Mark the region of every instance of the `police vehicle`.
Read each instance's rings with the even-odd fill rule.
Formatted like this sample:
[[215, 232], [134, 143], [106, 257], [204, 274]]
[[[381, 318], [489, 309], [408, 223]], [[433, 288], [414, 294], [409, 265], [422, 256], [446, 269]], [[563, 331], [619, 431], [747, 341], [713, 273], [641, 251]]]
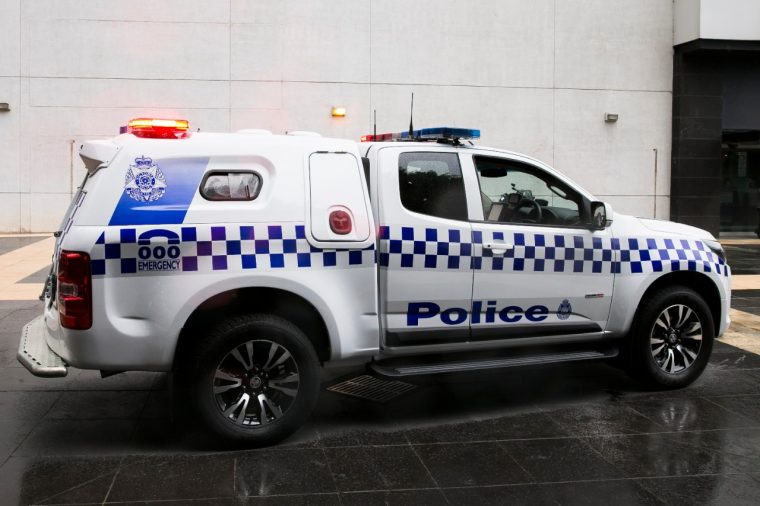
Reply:
[[618, 214], [569, 179], [538, 160], [512, 152], [476, 146], [479, 130], [437, 128], [362, 137], [361, 143], [304, 132], [276, 135], [256, 129], [229, 133], [191, 133], [185, 120], [135, 119], [114, 139], [84, 142], [79, 152], [88, 172], [58, 231], [53, 268], [44, 295], [45, 313], [25, 326], [21, 338], [18, 359], [36, 376], [65, 376], [69, 367], [100, 370], [104, 375], [128, 370], [175, 371], [189, 387], [200, 417], [217, 434], [256, 445], [273, 444], [302, 425], [319, 397], [321, 366], [362, 362], [385, 378], [587, 360], [615, 359], [643, 381], [664, 388], [684, 387], [694, 381], [706, 367], [714, 341], [729, 326], [730, 272], [722, 246], [708, 232], [688, 226]]

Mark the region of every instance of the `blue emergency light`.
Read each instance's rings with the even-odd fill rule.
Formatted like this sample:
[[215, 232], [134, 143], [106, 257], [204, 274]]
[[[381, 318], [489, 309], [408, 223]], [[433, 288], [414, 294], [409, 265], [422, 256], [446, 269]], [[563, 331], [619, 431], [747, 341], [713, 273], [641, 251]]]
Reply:
[[[412, 138], [417, 139], [476, 139], [480, 138], [480, 129], [472, 129], [445, 127], [436, 127], [434, 128], [426, 128], [412, 131]], [[400, 139], [409, 139], [409, 131], [400, 132]]]
[[405, 131], [396, 133], [388, 133], [373, 135], [365, 135], [361, 137], [361, 142], [376, 141], [407, 140], [405, 141], [416, 140], [460, 140], [476, 139], [480, 138], [480, 129], [473, 129], [446, 127], [435, 127], [415, 130], [411, 132], [411, 137], [409, 131]]

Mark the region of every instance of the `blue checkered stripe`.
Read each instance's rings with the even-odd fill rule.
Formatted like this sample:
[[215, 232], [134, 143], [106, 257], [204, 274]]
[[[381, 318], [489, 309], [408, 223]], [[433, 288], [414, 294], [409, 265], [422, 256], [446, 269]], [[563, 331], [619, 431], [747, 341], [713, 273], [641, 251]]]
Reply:
[[[507, 271], [518, 272], [637, 274], [686, 270], [729, 275], [728, 266], [701, 241], [654, 238], [607, 238], [565, 234], [506, 233], [497, 231], [468, 231], [449, 229], [380, 226], [378, 265], [387, 268], [414, 269]], [[484, 243], [501, 241], [515, 246], [502, 255], [494, 255], [492, 251], [483, 247]]]
[[474, 269], [497, 271], [576, 273], [616, 273], [613, 249], [610, 241], [599, 237], [589, 237], [558, 234], [529, 234], [521, 233], [507, 234], [496, 231], [489, 232], [473, 231], [473, 243], [480, 245], [487, 241], [511, 243], [514, 247], [502, 255], [494, 255], [490, 249], [478, 248], [482, 253], [482, 257], [476, 257], [473, 261]]
[[619, 261], [615, 266], [615, 272], [625, 274], [634, 274], [655, 272], [690, 271], [713, 273], [724, 276], [729, 276], [730, 270], [724, 259], [712, 252], [704, 242], [696, 240], [657, 238], [640, 238], [612, 239], [611, 243], [613, 250], [619, 251]]
[[[203, 225], [154, 228], [150, 227], [130, 228], [109, 227], [100, 235], [91, 253], [91, 267], [93, 276], [104, 275], [147, 273], [161, 274], [160, 271], [201, 272], [320, 268], [348, 268], [375, 265], [374, 245], [364, 249], [322, 249], [311, 246], [306, 239], [305, 227], [301, 224], [263, 225], [247, 225], [207, 226]], [[162, 238], [157, 241], [154, 236], [147, 248], [144, 242], [139, 245], [139, 239], [152, 235]], [[177, 236], [173, 240], [168, 235]], [[168, 267], [155, 269], [155, 266]]]
[[473, 250], [473, 246], [469, 230], [380, 226], [378, 237], [378, 263], [381, 267], [400, 268], [414, 268], [448, 270], [470, 270]]

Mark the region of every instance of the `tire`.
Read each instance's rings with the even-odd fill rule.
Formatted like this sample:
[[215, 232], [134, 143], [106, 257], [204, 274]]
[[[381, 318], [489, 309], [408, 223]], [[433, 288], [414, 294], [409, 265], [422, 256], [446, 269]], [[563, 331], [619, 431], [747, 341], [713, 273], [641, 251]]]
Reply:
[[646, 301], [642, 303], [635, 319], [628, 347], [630, 371], [634, 376], [650, 386], [665, 389], [675, 389], [687, 386], [697, 379], [705, 369], [711, 355], [715, 333], [712, 315], [704, 299], [692, 289], [681, 286], [674, 286], [664, 288], [656, 292]]
[[214, 433], [226, 440], [242, 443], [246, 446], [266, 446], [274, 444], [295, 432], [307, 419], [317, 401], [320, 389], [320, 364], [312, 344], [300, 329], [285, 319], [272, 315], [261, 314], [234, 317], [217, 326], [197, 345], [190, 369], [192, 381], [192, 399], [201, 419]]

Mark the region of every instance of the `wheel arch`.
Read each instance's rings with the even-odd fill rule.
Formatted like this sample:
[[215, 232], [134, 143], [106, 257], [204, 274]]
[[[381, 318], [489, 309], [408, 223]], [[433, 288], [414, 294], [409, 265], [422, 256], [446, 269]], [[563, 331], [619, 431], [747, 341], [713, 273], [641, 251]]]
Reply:
[[250, 286], [226, 289], [209, 296], [194, 308], [185, 321], [179, 333], [174, 353], [173, 368], [183, 363], [184, 359], [205, 332], [219, 322], [231, 316], [253, 312], [271, 314], [281, 317], [291, 322], [304, 332], [311, 342], [321, 363], [329, 361], [337, 345], [337, 340], [331, 339], [327, 321], [316, 305], [302, 294], [283, 288], [267, 286]]
[[721, 322], [721, 297], [719, 288], [713, 280], [708, 276], [702, 273], [690, 271], [676, 271], [665, 274], [659, 277], [650, 284], [640, 298], [634, 319], [638, 317], [642, 302], [659, 290], [665, 287], [672, 286], [684, 286], [693, 290], [703, 297], [710, 310], [714, 325], [715, 335], [718, 335]]

